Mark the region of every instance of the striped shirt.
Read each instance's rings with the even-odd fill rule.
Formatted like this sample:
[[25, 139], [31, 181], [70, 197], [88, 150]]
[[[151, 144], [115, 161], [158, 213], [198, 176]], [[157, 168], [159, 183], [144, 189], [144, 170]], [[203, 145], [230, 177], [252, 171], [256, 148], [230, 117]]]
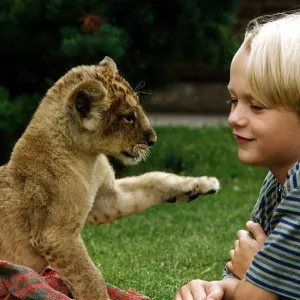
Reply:
[[[282, 296], [280, 299], [300, 299], [300, 169], [300, 160], [288, 171], [286, 181], [282, 186], [277, 180], [273, 174], [269, 172], [263, 183], [258, 200], [252, 212], [252, 220], [262, 226], [267, 236], [267, 238], [263, 246], [255, 255], [252, 262], [245, 275], [247, 280], [260, 287]], [[234, 276], [225, 270], [222, 278]]]

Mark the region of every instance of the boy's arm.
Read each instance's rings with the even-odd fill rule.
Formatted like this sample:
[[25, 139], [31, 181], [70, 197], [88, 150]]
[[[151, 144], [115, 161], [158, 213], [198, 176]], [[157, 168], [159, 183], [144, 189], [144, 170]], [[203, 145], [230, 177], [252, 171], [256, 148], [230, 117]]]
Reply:
[[198, 299], [221, 300], [247, 300], [251, 299], [260, 300], [279, 300], [279, 296], [273, 293], [256, 286], [245, 279], [241, 280], [234, 278], [226, 278], [219, 281], [214, 281], [210, 282], [201, 280], [194, 280], [190, 282], [181, 288], [177, 293], [174, 298], [174, 300], [194, 300]]
[[[249, 299], [262, 300], [278, 300], [280, 296], [257, 286], [246, 280], [247, 279], [238, 280], [234, 278], [226, 278], [219, 282], [220, 286], [224, 292], [223, 300], [245, 300]], [[211, 298], [213, 299], [220, 300], [217, 298]], [[209, 295], [208, 297], [207, 299], [209, 299]]]
[[[220, 281], [219, 280], [219, 284], [224, 293], [222, 300], [229, 300], [233, 299], [234, 293], [236, 289], [240, 282], [240, 280], [232, 277], [233, 278], [225, 278]], [[217, 298], [216, 298], [216, 299], [220, 300]], [[214, 299], [213, 297], [212, 299]], [[208, 298], [209, 300], [209, 297]]]
[[[245, 279], [240, 280], [232, 277], [233, 278], [225, 278], [219, 282], [219, 286], [220, 286], [224, 293], [222, 300], [245, 300], [249, 299], [262, 300], [279, 300], [279, 295], [273, 293], [267, 290], [261, 288], [253, 284]], [[219, 298], [211, 298], [215, 300], [219, 300]]]
[[[261, 288], [253, 284], [245, 279], [242, 279], [237, 285], [235, 291], [234, 290], [234, 295], [232, 299], [237, 300], [255, 299], [256, 300], [278, 300], [280, 296], [271, 292]], [[227, 299], [229, 298], [225, 298], [223, 299]]]

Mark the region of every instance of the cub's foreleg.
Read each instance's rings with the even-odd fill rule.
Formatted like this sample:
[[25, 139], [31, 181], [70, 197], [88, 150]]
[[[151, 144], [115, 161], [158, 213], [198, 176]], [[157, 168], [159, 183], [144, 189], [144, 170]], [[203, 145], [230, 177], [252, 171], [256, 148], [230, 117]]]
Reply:
[[220, 187], [219, 182], [216, 178], [204, 176], [202, 177], [186, 177], [168, 173], [160, 172], [150, 172], [139, 176], [120, 179], [115, 180], [114, 185], [109, 188], [100, 188], [95, 200], [93, 208], [87, 219], [87, 223], [92, 224], [97, 224], [106, 223], [115, 219], [135, 213], [146, 209], [156, 204], [169, 202], [171, 203], [189, 201], [196, 199], [200, 195], [202, 195], [216, 192]]
[[99, 270], [94, 264], [89, 257], [79, 233], [62, 232], [61, 228], [49, 228], [37, 235], [33, 235], [30, 241], [35, 250], [44, 257], [53, 268], [58, 272], [61, 277], [69, 287], [76, 300], [109, 300], [107, 289], [104, 281]]

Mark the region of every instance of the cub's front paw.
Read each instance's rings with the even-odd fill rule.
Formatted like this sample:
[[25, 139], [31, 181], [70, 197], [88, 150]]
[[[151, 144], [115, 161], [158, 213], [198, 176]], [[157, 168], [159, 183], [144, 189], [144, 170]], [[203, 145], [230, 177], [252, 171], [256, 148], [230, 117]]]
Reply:
[[191, 186], [188, 192], [186, 193], [187, 197], [187, 201], [191, 201], [195, 199], [200, 195], [204, 195], [208, 194], [215, 193], [220, 189], [220, 184], [217, 178], [213, 177], [208, 177], [204, 176], [204, 177], [197, 178], [192, 181]]
[[182, 185], [182, 192], [177, 196], [170, 198], [167, 202], [171, 203], [178, 202], [188, 202], [198, 198], [199, 195], [204, 195], [208, 194], [215, 193], [220, 189], [220, 184], [217, 178], [213, 177], [202, 176], [204, 177], [195, 178], [191, 177], [187, 177], [187, 181]]

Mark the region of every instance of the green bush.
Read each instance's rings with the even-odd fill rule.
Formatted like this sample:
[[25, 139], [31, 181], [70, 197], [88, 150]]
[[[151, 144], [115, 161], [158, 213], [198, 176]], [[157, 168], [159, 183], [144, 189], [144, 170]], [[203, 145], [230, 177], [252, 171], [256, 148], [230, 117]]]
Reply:
[[[76, 65], [97, 63], [106, 55], [112, 57], [117, 63], [122, 74], [134, 87], [142, 80], [147, 83], [147, 89], [153, 89], [161, 85], [176, 81], [176, 74], [172, 74], [170, 66], [175, 62], [182, 61], [197, 62], [214, 68], [223, 66], [228, 64], [232, 55], [228, 49], [232, 35], [236, 11], [241, 0], [216, 0], [212, 1], [191, 0], [157, 1], [135, 0], [113, 0], [109, 1], [87, 0], [0, 0], [0, 64], [2, 68], [0, 75], [0, 85], [6, 89], [1, 89], [0, 100], [0, 141], [0, 162], [7, 160], [12, 146], [23, 131], [40, 98], [54, 82], [72, 67]], [[175, 168], [181, 169], [180, 160]]]
[[10, 155], [13, 146], [15, 142], [20, 136], [24, 130], [27, 124], [30, 120], [34, 110], [37, 105], [40, 98], [38, 94], [30, 95], [31, 96], [25, 95], [14, 98], [15, 99], [10, 98], [9, 92], [4, 88], [0, 86], [0, 155], [0, 165], [6, 162]]
[[[0, 2], [0, 37], [2, 44], [0, 51], [0, 63], [7, 66], [6, 71], [0, 75], [0, 83], [11, 91], [12, 95], [27, 93], [44, 92], [65, 72], [75, 65], [96, 63], [102, 59], [104, 55], [108, 54], [118, 60], [125, 52], [127, 38], [124, 30], [105, 22], [100, 26], [98, 17], [102, 11], [99, 1], [57, 0], [44, 1], [40, 0], [9, 0]], [[94, 11], [96, 21], [91, 23], [95, 25], [91, 32], [84, 32], [82, 18], [86, 17]]]
[[8, 88], [13, 95], [18, 94], [37, 92], [45, 92], [49, 86], [74, 65], [97, 63], [106, 55], [111, 56], [119, 65], [122, 72], [134, 86], [141, 80], [145, 80], [148, 87], [153, 87], [158, 84], [165, 83], [172, 77], [164, 66], [180, 60], [202, 63], [207, 66], [220, 67], [227, 65], [232, 54], [228, 50], [232, 33], [232, 27], [240, 0], [216, 0], [212, 1], [191, 0], [157, 1], [135, 0], [114, 0], [109, 1], [87, 0], [2, 0], [0, 4], [0, 38], [1, 42], [0, 55], [0, 64], [7, 67], [0, 75], [0, 84]]

